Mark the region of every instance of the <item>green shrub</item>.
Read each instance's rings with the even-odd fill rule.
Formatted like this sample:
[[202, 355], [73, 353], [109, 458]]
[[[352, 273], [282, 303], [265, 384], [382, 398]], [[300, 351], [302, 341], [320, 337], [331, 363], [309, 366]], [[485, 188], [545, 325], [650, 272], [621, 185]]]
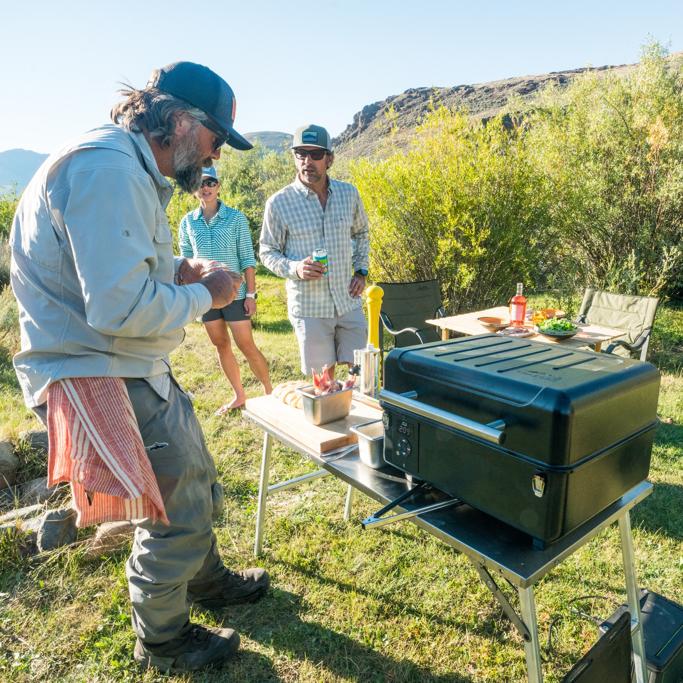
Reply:
[[351, 165], [352, 179], [361, 192], [371, 225], [371, 269], [373, 280], [404, 281], [437, 278], [441, 280], [447, 309], [451, 312], [504, 301], [512, 294], [517, 280], [535, 286], [544, 257], [555, 237], [549, 221], [549, 200], [544, 179], [530, 162], [525, 139], [520, 128], [507, 129], [501, 116], [487, 123], [471, 122], [463, 112], [454, 113], [442, 107], [428, 114], [410, 150], [396, 153], [381, 161], [361, 160]]
[[18, 196], [15, 194], [10, 194], [8, 195], [0, 196], [0, 241], [4, 241], [8, 239], [14, 214], [19, 200]]
[[626, 73], [586, 73], [564, 90], [549, 88], [528, 107], [512, 101], [506, 113], [485, 123], [469, 121], [465, 113], [440, 108], [428, 114], [408, 150], [396, 151], [383, 160], [364, 159], [351, 164], [350, 172], [363, 197], [370, 218], [372, 276], [376, 280], [398, 281], [439, 277], [451, 312], [505, 301], [520, 280], [533, 291], [552, 290], [564, 299], [589, 284], [622, 293], [680, 296], [683, 292], [683, 74], [680, 63], [667, 57], [658, 45], [646, 47], [641, 64]]
[[18, 310], [16, 302], [11, 289], [8, 285], [0, 288], [0, 346], [13, 354], [19, 350], [20, 344]]
[[536, 109], [528, 118], [526, 135], [538, 169], [547, 179], [553, 199], [551, 206], [552, 222], [561, 237], [562, 262], [557, 266], [576, 275], [577, 282], [594, 284], [609, 290], [647, 295], [674, 294], [683, 291], [683, 75], [678, 63], [667, 58], [660, 46], [652, 45], [645, 50], [641, 63], [626, 75], [589, 73], [577, 79], [563, 92], [549, 89], [536, 104]]
[[0, 238], [0, 289], [8, 285], [10, 280], [10, 267], [11, 251], [8, 242]]
[[[254, 149], [246, 152], [223, 148], [221, 158], [216, 165], [221, 182], [220, 198], [224, 203], [243, 212], [248, 220], [254, 244], [257, 244], [263, 218], [265, 203], [269, 196], [294, 180], [295, 170], [290, 154], [267, 151], [257, 143]], [[167, 209], [167, 213], [171, 227], [175, 236], [182, 217], [189, 211], [194, 210], [199, 203], [195, 196], [180, 192], [176, 192]]]

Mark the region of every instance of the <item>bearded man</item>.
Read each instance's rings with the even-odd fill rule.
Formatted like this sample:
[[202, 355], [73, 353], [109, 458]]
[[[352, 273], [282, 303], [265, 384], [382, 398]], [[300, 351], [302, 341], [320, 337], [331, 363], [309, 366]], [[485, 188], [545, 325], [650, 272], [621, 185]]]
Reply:
[[[205, 628], [189, 622], [189, 601], [210, 609], [259, 598], [266, 592], [270, 580], [262, 568], [233, 572], [224, 567], [217, 550], [211, 520], [218, 494], [216, 471], [189, 398], [172, 377], [167, 355], [183, 340], [183, 326], [213, 308], [221, 308], [233, 301], [242, 279], [214, 262], [201, 259], [175, 259], [165, 210], [173, 191], [169, 177], [188, 193], [199, 189], [203, 167], [211, 166], [224, 142], [242, 151], [252, 147], [233, 127], [235, 98], [229, 85], [209, 68], [189, 62], [178, 62], [154, 71], [146, 87], [121, 91], [126, 99], [111, 110], [112, 124], [97, 127], [48, 158], [27, 187], [18, 206], [11, 234], [11, 283], [19, 305], [22, 347], [13, 362], [27, 403], [48, 426], [50, 437], [50, 477], [55, 477], [54, 444], [67, 443], [65, 480], [70, 480], [79, 519], [107, 519], [108, 511], [125, 509], [137, 524], [132, 552], [127, 564], [133, 626], [138, 638], [133, 656], [141, 665], [176, 671], [192, 670], [230, 657], [238, 649], [239, 637], [232, 629]], [[150, 472], [147, 498], [117, 470], [118, 434], [104, 433], [117, 413], [130, 425]], [[137, 493], [118, 498], [87, 479], [88, 470], [102, 472], [102, 462], [110, 468], [103, 476]], [[106, 387], [121, 387], [123, 397], [115, 410], [106, 389], [96, 400], [83, 401], [104, 382]], [[123, 456], [134, 444], [123, 442]], [[79, 460], [83, 441], [86, 461]]]

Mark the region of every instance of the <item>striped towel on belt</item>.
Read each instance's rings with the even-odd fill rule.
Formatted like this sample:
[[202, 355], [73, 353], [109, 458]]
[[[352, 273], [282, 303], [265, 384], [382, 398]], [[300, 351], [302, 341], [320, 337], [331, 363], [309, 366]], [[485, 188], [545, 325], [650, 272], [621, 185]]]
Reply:
[[136, 418], [123, 379], [108, 377], [67, 378], [51, 384], [48, 390], [48, 486], [65, 481], [71, 481], [73, 505], [77, 513], [77, 526], [81, 527], [104, 522], [147, 518], [169, 524], [159, 487], [143, 444]]

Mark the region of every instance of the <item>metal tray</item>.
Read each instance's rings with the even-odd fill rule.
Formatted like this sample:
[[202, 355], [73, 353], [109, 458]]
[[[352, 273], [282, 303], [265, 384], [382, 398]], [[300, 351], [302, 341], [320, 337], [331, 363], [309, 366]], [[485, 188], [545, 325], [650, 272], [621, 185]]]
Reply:
[[304, 415], [307, 420], [315, 425], [320, 425], [340, 419], [349, 414], [352, 401], [353, 387], [329, 394], [315, 396], [313, 384], [299, 388], [296, 390], [302, 398]]
[[374, 469], [382, 468], [385, 464], [383, 457], [384, 435], [384, 427], [381, 419], [349, 427], [350, 431], [358, 436], [358, 447], [360, 460], [366, 465]]

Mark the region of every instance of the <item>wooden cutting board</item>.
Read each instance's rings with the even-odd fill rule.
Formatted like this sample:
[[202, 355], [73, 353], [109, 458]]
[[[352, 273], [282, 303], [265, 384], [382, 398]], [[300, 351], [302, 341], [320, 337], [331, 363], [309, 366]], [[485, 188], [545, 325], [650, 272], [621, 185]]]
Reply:
[[351, 426], [382, 418], [382, 411], [374, 407], [363, 404], [354, 400], [349, 414], [345, 418], [319, 426], [314, 425], [307, 421], [302, 410], [286, 405], [272, 395], [267, 395], [247, 400], [245, 407], [247, 411], [303, 445], [320, 454], [358, 442], [356, 435], [350, 432]]

